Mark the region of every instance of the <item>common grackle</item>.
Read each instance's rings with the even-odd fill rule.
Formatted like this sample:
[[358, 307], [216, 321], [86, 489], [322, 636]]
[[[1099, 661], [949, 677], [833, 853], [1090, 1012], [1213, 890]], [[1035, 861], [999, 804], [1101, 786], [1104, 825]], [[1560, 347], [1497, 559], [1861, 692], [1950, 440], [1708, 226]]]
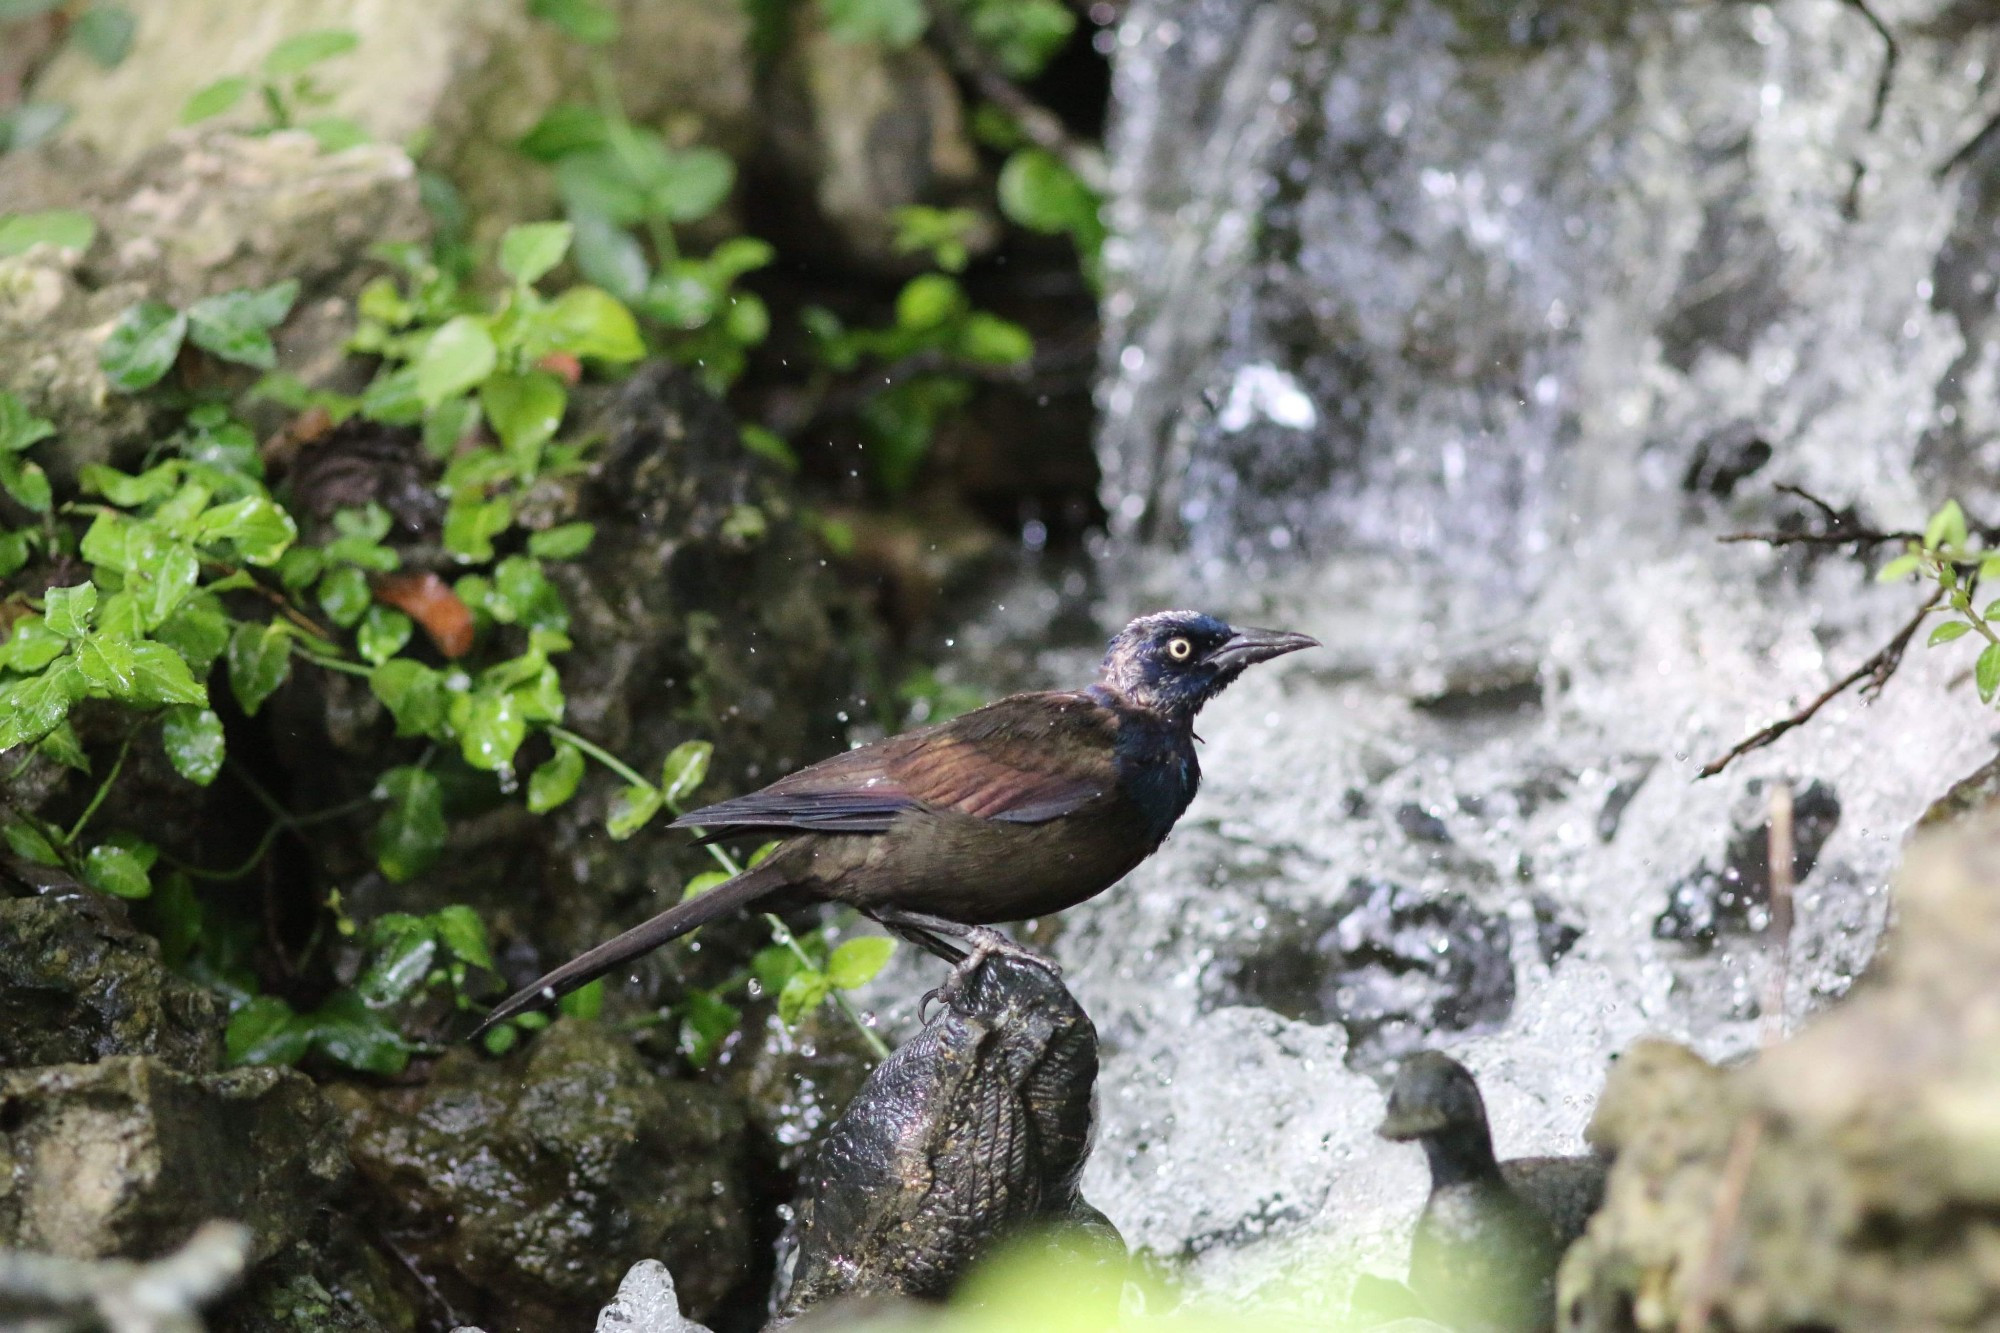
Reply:
[[1537, 1333], [1555, 1326], [1554, 1277], [1562, 1252], [1581, 1232], [1602, 1198], [1607, 1165], [1600, 1159], [1556, 1157], [1496, 1160], [1481, 1093], [1471, 1074], [1460, 1063], [1438, 1052], [1420, 1051], [1407, 1058], [1399, 1069], [1379, 1133], [1386, 1139], [1421, 1142], [1429, 1162], [1433, 1186], [1412, 1240], [1409, 1285], [1429, 1313], [1463, 1333]]
[[1019, 694], [935, 726], [900, 734], [829, 758], [755, 792], [689, 813], [673, 825], [698, 829], [703, 841], [746, 835], [784, 839], [759, 865], [579, 956], [508, 998], [491, 1012], [479, 1030], [560, 996], [681, 935], [754, 903], [762, 911], [827, 900], [846, 903], [954, 963], [1016, 948], [985, 926], [1058, 912], [1103, 892], [1156, 850], [1195, 795], [1200, 776], [1191, 726], [1200, 708], [1253, 664], [1318, 644], [1305, 634], [1242, 629], [1196, 612], [1170, 611], [1138, 618], [1111, 640], [1095, 682], [1081, 691]]

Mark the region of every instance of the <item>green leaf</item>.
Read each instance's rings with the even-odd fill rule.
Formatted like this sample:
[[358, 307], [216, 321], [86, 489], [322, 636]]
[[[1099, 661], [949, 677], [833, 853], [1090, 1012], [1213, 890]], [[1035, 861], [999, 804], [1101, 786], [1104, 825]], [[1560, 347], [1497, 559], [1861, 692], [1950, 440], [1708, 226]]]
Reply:
[[565, 221], [519, 225], [509, 228], [502, 238], [500, 252], [500, 266], [507, 275], [520, 285], [531, 286], [562, 262], [574, 240], [574, 227]]
[[1975, 665], [1975, 678], [1980, 699], [1984, 703], [1991, 703], [1997, 691], [2000, 691], [2000, 644], [1989, 644], [1982, 651]]
[[799, 468], [799, 460], [792, 448], [776, 433], [760, 426], [746, 424], [739, 428], [739, 437], [747, 451], [772, 463], [788, 473], [796, 473]]
[[364, 126], [350, 118], [334, 116], [315, 117], [303, 123], [300, 128], [312, 136], [323, 153], [337, 153], [370, 141], [370, 135]]
[[617, 39], [620, 29], [617, 14], [600, 0], [531, 0], [530, 11], [533, 16], [553, 24], [574, 40], [591, 45], [602, 45]]
[[489, 377], [480, 388], [481, 405], [506, 450], [522, 473], [530, 477], [539, 464], [541, 447], [554, 436], [560, 426], [569, 395], [562, 381], [549, 372], [536, 370], [521, 375], [503, 374]]
[[1928, 521], [1925, 532], [1924, 545], [1930, 549], [1964, 547], [1968, 535], [1966, 518], [1958, 502], [1954, 499], [1947, 501]]
[[1880, 583], [1889, 583], [1898, 581], [1922, 569], [1922, 558], [1915, 554], [1906, 554], [1890, 560], [1877, 574], [1876, 581]]
[[318, 599], [322, 608], [334, 623], [343, 628], [351, 627], [359, 621], [372, 603], [372, 595], [366, 575], [353, 565], [340, 565], [328, 571], [321, 579], [318, 590]]
[[228, 1065], [293, 1065], [303, 1058], [310, 1044], [309, 1034], [289, 1004], [276, 996], [260, 995], [253, 998], [231, 1017], [225, 1035], [225, 1052]]
[[495, 554], [491, 539], [507, 529], [513, 518], [511, 501], [505, 495], [482, 501], [477, 491], [459, 491], [447, 512], [442, 540], [446, 549], [463, 563], [481, 563], [492, 559]]
[[402, 612], [376, 603], [370, 606], [362, 620], [356, 636], [357, 649], [362, 657], [372, 665], [379, 666], [400, 651], [411, 639], [413, 627], [410, 618]]
[[482, 693], [456, 696], [451, 702], [449, 715], [452, 726], [459, 738], [461, 755], [472, 768], [496, 772], [508, 767], [526, 736], [526, 719], [519, 699], [512, 693]]
[[360, 411], [368, 419], [391, 425], [411, 425], [423, 418], [425, 405], [418, 391], [416, 368], [407, 366], [395, 370], [379, 373], [363, 392]]
[[704, 740], [691, 740], [677, 745], [666, 758], [663, 764], [661, 784], [663, 801], [676, 809], [701, 786], [706, 779], [714, 748], [712, 743]]
[[440, 909], [429, 918], [435, 923], [440, 938], [453, 955], [465, 962], [491, 970], [496, 966], [491, 953], [485, 924], [471, 907], [461, 904], [453, 904]]
[[17, 572], [26, 565], [37, 537], [33, 530], [24, 529], [10, 532], [0, 532], [0, 579], [4, 579]]
[[904, 286], [896, 301], [896, 319], [899, 327], [913, 331], [923, 331], [936, 328], [963, 312], [967, 303], [962, 290], [955, 280], [939, 274], [924, 274], [913, 279]]
[[110, 843], [104, 843], [92, 848], [85, 858], [82, 876], [96, 889], [126, 899], [142, 899], [150, 895], [152, 888], [148, 872], [150, 858], [130, 848]]
[[70, 30], [70, 39], [103, 69], [111, 69], [121, 64], [129, 53], [136, 33], [137, 21], [132, 12], [121, 5], [96, 5], [76, 19]]
[[37, 864], [52, 866], [61, 865], [61, 859], [48, 837], [36, 824], [23, 817], [11, 817], [0, 829], [0, 833], [14, 855]]
[[364, 1004], [372, 1008], [383, 1008], [403, 1000], [422, 983], [437, 954], [437, 940], [429, 925], [417, 918], [395, 913], [395, 920], [385, 917], [374, 923], [379, 942], [376, 952], [368, 967], [355, 981], [355, 991]]
[[138, 392], [158, 382], [174, 364], [188, 329], [188, 316], [160, 302], [148, 301], [128, 309], [120, 318], [100, 352], [100, 364], [113, 388], [129, 393]]
[[49, 588], [44, 594], [43, 620], [50, 630], [66, 639], [75, 640], [88, 632], [98, 600], [98, 590], [90, 581], [75, 585]]
[[733, 878], [727, 871], [715, 870], [700, 873], [692, 877], [687, 883], [683, 892], [683, 901], [703, 894], [728, 881]]
[[280, 621], [264, 624], [249, 622], [239, 624], [230, 639], [227, 650], [228, 669], [232, 693], [245, 714], [254, 716], [265, 701], [288, 677], [290, 666], [290, 634]]
[[35, 513], [46, 513], [52, 504], [52, 493], [49, 481], [40, 465], [11, 454], [0, 454], [0, 487], [26, 508]]
[[541, 331], [548, 351], [565, 351], [577, 356], [617, 363], [633, 362], [645, 354], [644, 345], [630, 311], [611, 294], [589, 285], [569, 288], [548, 307]]
[[667, 149], [652, 156], [646, 182], [646, 202], [649, 215], [674, 223], [691, 223], [710, 215], [728, 196], [735, 182], [735, 167], [728, 155], [707, 146], [682, 149]]
[[822, 14], [829, 32], [841, 39], [854, 42], [878, 42], [893, 48], [904, 48], [912, 45], [922, 36], [928, 25], [928, 16], [922, 0], [820, 0]]
[[162, 736], [165, 752], [176, 771], [189, 780], [203, 787], [210, 785], [219, 773], [225, 757], [224, 729], [217, 715], [210, 708], [181, 705], [169, 709], [163, 717]]
[[37, 245], [50, 245], [60, 249], [80, 251], [88, 250], [96, 237], [97, 225], [90, 214], [75, 210], [54, 210], [26, 214], [0, 215], [0, 258], [20, 254]]
[[708, 990], [692, 990], [685, 996], [677, 1007], [682, 1019], [679, 1032], [679, 1048], [694, 1069], [704, 1069], [710, 1064], [730, 1034], [736, 1030], [742, 1018], [741, 1011]]
[[30, 615], [15, 621], [8, 639], [0, 645], [0, 667], [25, 675], [37, 672], [67, 651], [69, 641], [49, 627], [43, 617]]
[[1939, 625], [1930, 634], [1927, 646], [1935, 646], [1953, 641], [1972, 631], [1970, 624], [1963, 621], [1950, 621]]
[[505, 1021], [488, 1030], [482, 1038], [482, 1045], [489, 1054], [496, 1056], [503, 1055], [519, 1043], [522, 1028], [518, 1019], [510, 1021]]
[[167, 644], [142, 639], [129, 645], [134, 665], [134, 678], [128, 698], [132, 702], [143, 705], [191, 704], [206, 707], [209, 702], [205, 686], [194, 679], [185, 660]]
[[624, 840], [638, 831], [659, 811], [662, 802], [659, 789], [644, 785], [629, 786], [614, 799], [607, 817], [607, 829], [614, 840]]
[[371, 690], [396, 719], [398, 736], [426, 736], [442, 738], [449, 698], [442, 673], [409, 658], [394, 658], [375, 668], [369, 678]]
[[559, 1011], [569, 1017], [584, 1021], [594, 1020], [600, 1015], [603, 1003], [604, 986], [600, 977], [561, 997], [557, 1003]]
[[78, 642], [76, 660], [84, 679], [94, 693], [101, 693], [114, 699], [131, 700], [136, 690], [137, 665], [133, 649], [133, 641], [100, 634], [89, 634]]
[[593, 107], [566, 102], [550, 108], [537, 123], [516, 145], [517, 151], [539, 162], [553, 164], [568, 155], [582, 150], [603, 147], [608, 143], [607, 123], [603, 113]]
[[1011, 366], [1024, 364], [1032, 357], [1034, 349], [1032, 337], [1021, 326], [983, 311], [974, 311], [969, 314], [958, 333], [958, 354], [966, 360], [985, 365]]
[[[163, 498], [173, 492], [179, 483], [185, 467], [177, 460], [170, 460], [134, 476], [100, 464], [87, 464], [79, 471], [79, 482], [86, 492], [100, 494], [116, 505], [135, 508]], [[94, 534], [86, 534], [84, 553], [87, 559], [125, 569], [142, 567], [144, 559], [120, 558], [108, 552], [117, 548], [106, 548], [106, 554], [93, 554], [89, 549]], [[124, 534], [106, 532], [100, 541], [116, 537], [123, 541], [131, 540], [132, 520], [117, 514], [99, 513], [92, 529], [124, 526]]]
[[406, 883], [430, 867], [443, 852], [447, 834], [441, 786], [436, 776], [416, 767], [402, 766], [385, 771], [374, 793], [386, 802], [372, 838], [373, 852], [382, 871], [393, 883]]
[[344, 1067], [384, 1076], [398, 1075], [407, 1067], [411, 1048], [382, 1015], [371, 1009], [352, 991], [335, 992], [320, 1008], [302, 1020], [309, 1030], [312, 1049]]
[[803, 967], [786, 981], [778, 997], [778, 1008], [781, 1019], [789, 1027], [795, 1027], [827, 997], [830, 988], [827, 974]]
[[18, 453], [55, 434], [55, 428], [50, 421], [33, 415], [15, 394], [0, 390], [0, 453]]
[[567, 742], [557, 741], [552, 757], [534, 770], [528, 780], [527, 805], [531, 812], [538, 814], [554, 809], [570, 800], [579, 786], [585, 767], [581, 752]]
[[265, 75], [273, 81], [291, 78], [326, 60], [355, 50], [359, 44], [357, 33], [346, 29], [326, 29], [306, 32], [280, 42], [264, 59], [262, 68]]
[[276, 563], [297, 538], [297, 527], [291, 516], [273, 501], [261, 495], [251, 495], [235, 501], [213, 507], [202, 514], [195, 527], [196, 541], [229, 541], [242, 561], [257, 566], [266, 566]]
[[143, 597], [144, 624], [150, 629], [166, 621], [194, 589], [199, 579], [199, 561], [192, 547], [179, 541], [168, 544], [139, 590]]
[[423, 404], [429, 407], [474, 388], [493, 372], [497, 363], [497, 348], [485, 321], [472, 315], [459, 315], [448, 321], [431, 336], [415, 364], [417, 393]]
[[216, 598], [208, 593], [195, 593], [153, 631], [153, 638], [168, 645], [188, 663], [191, 671], [205, 677], [209, 668], [225, 651], [230, 637], [229, 621]]
[[630, 303], [638, 301], [644, 293], [651, 278], [651, 269], [643, 248], [633, 236], [608, 219], [586, 211], [572, 211], [576, 232], [573, 258], [578, 270], [588, 281], [604, 288], [621, 300]]
[[40, 675], [0, 685], [0, 752], [25, 742], [38, 739], [62, 722], [72, 704], [84, 694], [85, 684], [73, 658], [64, 657], [55, 661]]
[[228, 76], [204, 86], [191, 96], [183, 106], [180, 115], [180, 124], [189, 125], [223, 114], [235, 106], [252, 88], [252, 80], [243, 76]]
[[274, 368], [277, 354], [268, 331], [283, 322], [296, 299], [299, 288], [297, 280], [288, 279], [265, 289], [232, 291], [200, 300], [187, 310], [188, 336], [196, 345], [225, 360], [267, 370]]
[[888, 937], [870, 935], [848, 940], [835, 949], [828, 962], [827, 977], [833, 987], [840, 990], [853, 990], [867, 984], [882, 970], [895, 950], [895, 942]]
[[557, 560], [571, 559], [583, 554], [589, 547], [595, 535], [594, 523], [580, 521], [559, 525], [530, 535], [528, 542], [528, 554], [540, 559]]
[[1044, 234], [1086, 233], [1100, 228], [1097, 196], [1059, 159], [1042, 148], [1030, 147], [1013, 153], [1003, 167], [998, 184], [998, 197], [1002, 213], [1019, 225]]

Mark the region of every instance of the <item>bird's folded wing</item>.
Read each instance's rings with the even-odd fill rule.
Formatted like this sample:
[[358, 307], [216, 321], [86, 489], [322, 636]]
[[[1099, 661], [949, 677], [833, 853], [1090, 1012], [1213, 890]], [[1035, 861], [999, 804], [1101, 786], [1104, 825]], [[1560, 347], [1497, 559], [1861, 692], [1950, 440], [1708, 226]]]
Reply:
[[812, 832], [883, 832], [904, 812], [920, 808], [948, 809], [983, 818], [1016, 823], [1040, 823], [1065, 815], [1115, 786], [1111, 725], [1090, 701], [1067, 695], [1019, 696], [935, 727], [913, 732], [834, 756], [753, 793], [695, 811], [675, 820], [675, 827], [700, 827], [711, 834], [728, 829], [787, 829]]

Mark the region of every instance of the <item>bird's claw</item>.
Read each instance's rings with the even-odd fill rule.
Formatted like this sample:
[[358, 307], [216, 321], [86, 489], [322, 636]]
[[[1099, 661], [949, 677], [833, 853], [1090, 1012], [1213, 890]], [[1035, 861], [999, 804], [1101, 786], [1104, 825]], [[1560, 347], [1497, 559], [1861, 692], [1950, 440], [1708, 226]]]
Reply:
[[954, 964], [945, 982], [923, 995], [919, 1003], [919, 1022], [928, 1023], [928, 1006], [933, 1000], [942, 1002], [947, 1008], [953, 1007], [973, 974], [991, 957], [1008, 957], [1040, 967], [1059, 981], [1062, 976], [1061, 968], [1053, 960], [1018, 943], [999, 931], [984, 927], [973, 927], [963, 936], [969, 950]]

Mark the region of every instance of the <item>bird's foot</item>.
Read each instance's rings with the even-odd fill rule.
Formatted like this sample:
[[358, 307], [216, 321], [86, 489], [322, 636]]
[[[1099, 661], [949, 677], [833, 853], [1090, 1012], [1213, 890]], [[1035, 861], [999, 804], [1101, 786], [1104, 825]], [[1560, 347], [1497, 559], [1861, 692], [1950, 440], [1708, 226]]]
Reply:
[[1053, 960], [1015, 941], [1003, 933], [988, 927], [975, 926], [966, 929], [960, 938], [969, 948], [955, 964], [945, 982], [924, 995], [919, 1004], [919, 1023], [927, 1022], [928, 1007], [935, 999], [950, 1008], [963, 992], [971, 977], [990, 957], [1008, 957], [1040, 967], [1059, 981], [1062, 976], [1061, 968]]

